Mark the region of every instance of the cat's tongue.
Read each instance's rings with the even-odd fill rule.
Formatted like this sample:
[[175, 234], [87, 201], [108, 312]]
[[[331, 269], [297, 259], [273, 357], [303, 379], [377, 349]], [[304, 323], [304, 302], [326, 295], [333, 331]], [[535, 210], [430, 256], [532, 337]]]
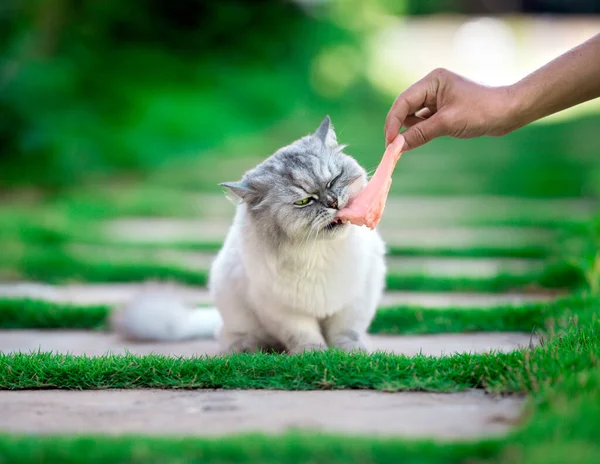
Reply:
[[394, 141], [388, 146], [376, 171], [368, 183], [360, 193], [344, 208], [338, 212], [337, 217], [344, 222], [348, 222], [360, 226], [365, 225], [371, 229], [374, 229], [380, 220], [384, 210], [387, 198], [392, 181], [392, 175], [396, 164], [402, 153], [402, 148], [404, 144], [404, 136], [398, 135]]

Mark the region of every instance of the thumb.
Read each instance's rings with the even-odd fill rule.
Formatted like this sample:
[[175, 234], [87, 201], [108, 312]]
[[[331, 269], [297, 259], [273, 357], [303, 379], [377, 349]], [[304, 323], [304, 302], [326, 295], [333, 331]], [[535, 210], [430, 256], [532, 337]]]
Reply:
[[448, 134], [446, 127], [443, 123], [439, 113], [437, 113], [432, 116], [419, 122], [401, 133], [405, 140], [403, 151], [411, 150], [425, 144], [438, 137], [446, 135]]

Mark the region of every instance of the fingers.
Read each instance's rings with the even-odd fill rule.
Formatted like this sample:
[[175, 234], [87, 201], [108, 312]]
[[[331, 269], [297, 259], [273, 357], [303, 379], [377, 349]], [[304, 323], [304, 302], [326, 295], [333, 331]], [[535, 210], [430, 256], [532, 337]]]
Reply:
[[405, 120], [404, 121], [403, 127], [409, 128], [419, 123], [424, 121], [426, 119], [412, 115], [411, 116], [407, 116]]
[[415, 115], [416, 116], [423, 119], [427, 119], [428, 118], [434, 114], [434, 111], [429, 108], [423, 108], [423, 109], [416, 112]]
[[448, 135], [448, 130], [443, 118], [439, 113], [438, 113], [413, 125], [401, 134], [405, 140], [403, 151], [411, 150], [425, 144], [438, 137]]
[[[386, 145], [392, 142], [398, 134], [403, 125], [412, 129], [424, 123], [425, 121], [419, 122], [416, 118], [427, 120], [431, 119], [435, 113], [441, 109], [438, 103], [438, 92], [445, 84], [446, 86], [455, 79], [455, 75], [444, 69], [438, 68], [397, 96], [387, 116], [384, 129]], [[434, 125], [432, 127], [437, 131], [442, 130]], [[412, 132], [418, 134], [418, 129]], [[413, 143], [417, 143], [416, 137]], [[428, 125], [426, 130], [430, 130]]]
[[384, 130], [386, 141], [388, 144], [392, 142], [404, 124], [407, 117], [422, 109], [425, 105], [428, 95], [429, 84], [427, 83], [428, 76], [410, 87], [405, 91], [398, 95], [387, 115]]
[[424, 108], [413, 115], [408, 115], [404, 121], [403, 127], [409, 128], [423, 121], [432, 116], [433, 112], [428, 108]]

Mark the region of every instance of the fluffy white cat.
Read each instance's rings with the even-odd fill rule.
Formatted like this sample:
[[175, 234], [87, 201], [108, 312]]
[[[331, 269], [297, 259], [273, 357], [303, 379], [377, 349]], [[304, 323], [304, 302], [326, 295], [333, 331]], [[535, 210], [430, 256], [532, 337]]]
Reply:
[[353, 158], [343, 153], [344, 146], [338, 145], [330, 120], [327, 116], [314, 134], [304, 137], [285, 147], [245, 174], [239, 182], [224, 183], [240, 200], [233, 223], [222, 247], [211, 267], [209, 287], [216, 309], [188, 309], [167, 294], [148, 292], [114, 313], [112, 319], [113, 327], [125, 337], [134, 339], [177, 340], [196, 337], [218, 336], [223, 352], [267, 350], [286, 351], [293, 353], [335, 347], [346, 350], [367, 350], [366, 334], [384, 289], [385, 275], [384, 244], [378, 232], [337, 221], [336, 213], [366, 185], [366, 173]]

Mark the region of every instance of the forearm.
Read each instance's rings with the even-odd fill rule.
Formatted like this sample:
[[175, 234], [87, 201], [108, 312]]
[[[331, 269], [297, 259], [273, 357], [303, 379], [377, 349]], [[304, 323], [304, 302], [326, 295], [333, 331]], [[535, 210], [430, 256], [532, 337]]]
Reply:
[[511, 119], [515, 129], [541, 118], [600, 96], [600, 33], [586, 42], [560, 56], [508, 88], [513, 102], [511, 109]]

